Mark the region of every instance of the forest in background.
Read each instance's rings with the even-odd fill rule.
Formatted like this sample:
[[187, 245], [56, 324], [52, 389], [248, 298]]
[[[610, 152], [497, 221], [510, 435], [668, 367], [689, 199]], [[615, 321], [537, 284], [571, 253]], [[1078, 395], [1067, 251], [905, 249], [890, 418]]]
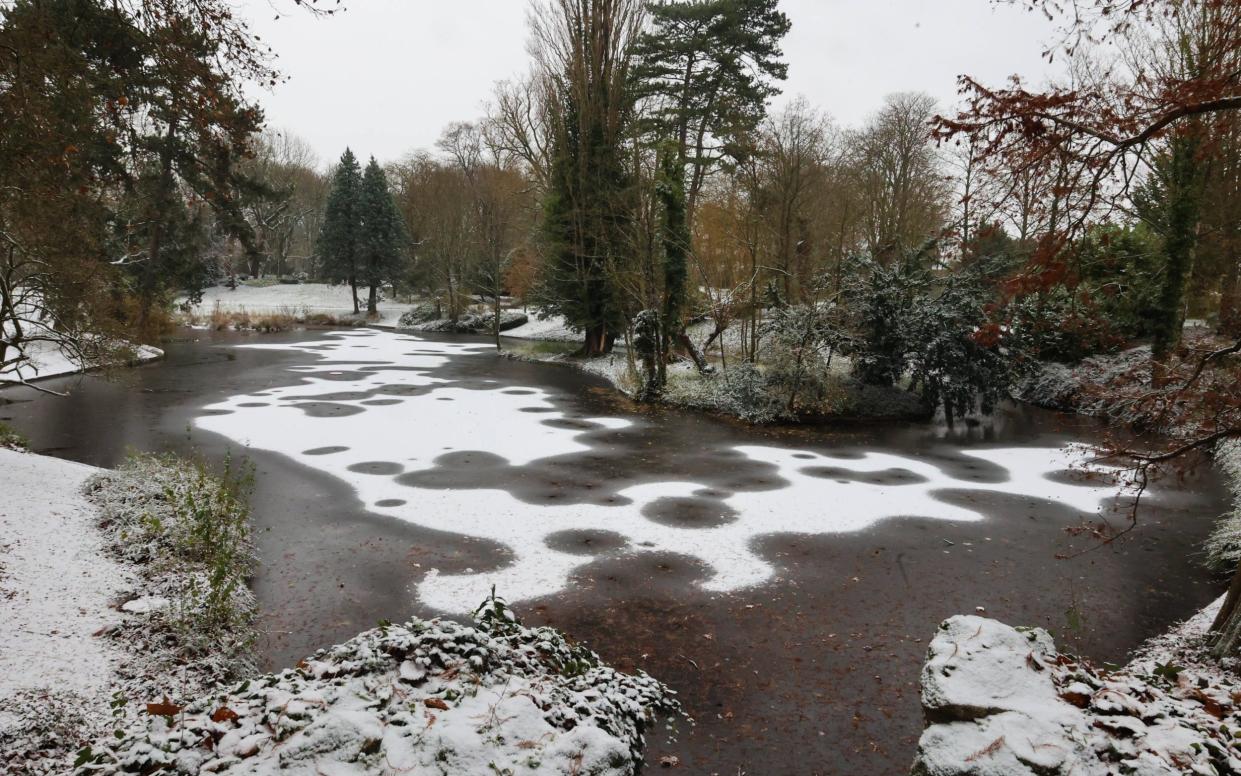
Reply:
[[[546, 0], [531, 6], [529, 73], [497, 83], [480, 118], [447, 126], [437, 147], [362, 173], [348, 160], [327, 170], [295, 133], [268, 129], [246, 85], [280, 83], [273, 58], [224, 0], [5, 0], [0, 9], [0, 377], [7, 379], [40, 348], [55, 348], [86, 364], [129, 342], [153, 341], [171, 329], [175, 303], [217, 283], [329, 281], [364, 288], [372, 311], [379, 294], [430, 301], [438, 316], [455, 319], [474, 307], [513, 304], [562, 319], [581, 334], [581, 356], [606, 355], [623, 342], [644, 401], [667, 396], [672, 364], [693, 363], [700, 403], [760, 421], [853, 412], [867, 391], [901, 390], [952, 419], [992, 407], [1041, 364], [1111, 354], [1145, 342], [1151, 349], [1099, 388], [1123, 420], [1166, 435], [1140, 451], [1117, 445], [1139, 476], [1241, 434], [1240, 147], [1241, 7], [1225, 0], [1029, 0], [1018, 3], [1062, 22], [1047, 55], [1068, 63], [1062, 82], [987, 84], [962, 76], [959, 105], [937, 105], [923, 94], [892, 94], [864, 127], [839, 127], [822, 107], [798, 99], [774, 114], [768, 108], [787, 72], [780, 45], [791, 24], [774, 0]], [[330, 16], [335, 6], [291, 0], [302, 12]], [[1240, 581], [1220, 621], [1236, 615]], [[1186, 339], [1188, 319], [1203, 323]]]

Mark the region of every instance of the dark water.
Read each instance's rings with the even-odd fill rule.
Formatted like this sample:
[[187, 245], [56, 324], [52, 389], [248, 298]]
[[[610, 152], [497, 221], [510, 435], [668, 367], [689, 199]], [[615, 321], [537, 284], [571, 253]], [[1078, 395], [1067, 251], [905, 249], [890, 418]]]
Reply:
[[[1097, 546], [1072, 530], [1088, 517], [1051, 502], [1008, 495], [984, 463], [953, 453], [970, 446], [1055, 444], [1093, 438], [1092, 422], [1028, 408], [1008, 408], [990, 423], [949, 433], [933, 424], [837, 429], [754, 429], [692, 413], [631, 407], [595, 379], [568, 368], [525, 363], [484, 353], [456, 356], [434, 376], [458, 385], [547, 389], [566, 418], [642, 415], [644, 421], [628, 431], [590, 435], [590, 452], [504, 472], [501, 486], [524, 499], [584, 499], [653, 477], [715, 482], [724, 490], [761, 489], [770, 472], [720, 454], [735, 445], [898, 452], [977, 479], [984, 489], [956, 495], [987, 516], [980, 524], [892, 518], [857, 533], [767, 536], [752, 548], [778, 571], [774, 582], [728, 594], [706, 594], [695, 585], [710, 574], [696, 559], [676, 553], [620, 554], [607, 537], [568, 533], [550, 540], [594, 555], [560, 594], [517, 604], [528, 623], [558, 626], [622, 669], [644, 669], [676, 688], [697, 725], [683, 728], [676, 742], [650, 737], [650, 759], [675, 753], [687, 774], [882, 774], [906, 772], [921, 726], [916, 683], [926, 645], [940, 619], [983, 606], [990, 617], [1052, 629], [1062, 647], [1101, 660], [1120, 661], [1139, 642], [1210, 601], [1223, 587], [1201, 568], [1199, 546], [1224, 504], [1223, 492], [1205, 468], [1178, 483], [1162, 483], [1143, 509], [1140, 528], [1121, 541], [1063, 561], [1056, 557]], [[346, 484], [276, 453], [246, 449], [258, 475], [252, 502], [262, 566], [252, 584], [263, 608], [264, 654], [270, 668], [286, 667], [319, 647], [345, 639], [381, 620], [433, 615], [408, 592], [431, 568], [450, 573], [505, 564], [504, 546], [426, 529], [370, 512]], [[300, 382], [287, 368], [330, 355], [216, 347], [241, 342], [295, 342], [324, 334], [249, 335], [194, 333], [167, 346], [167, 360], [116, 374], [67, 378], [46, 384], [71, 395], [51, 398], [25, 389], [0, 392], [0, 417], [28, 437], [36, 451], [101, 466], [116, 466], [130, 450], [190, 452], [217, 463], [236, 443], [190, 426], [203, 407], [233, 396]], [[684, 502], [648, 517], [683, 525], [720, 518], [719, 511]], [[420, 487], [468, 487], [453, 466], [440, 466]], [[895, 470], [868, 475], [896, 484], [910, 473]], [[842, 469], [821, 474], [839, 478], [859, 476]]]

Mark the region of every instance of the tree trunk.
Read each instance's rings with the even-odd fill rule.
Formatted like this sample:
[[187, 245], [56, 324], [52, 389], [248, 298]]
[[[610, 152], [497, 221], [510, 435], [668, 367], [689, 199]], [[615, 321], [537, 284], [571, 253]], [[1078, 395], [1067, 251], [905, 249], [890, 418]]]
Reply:
[[1192, 138], [1179, 138], [1173, 141], [1167, 192], [1168, 203], [1167, 226], [1164, 243], [1165, 264], [1164, 280], [1157, 302], [1159, 316], [1156, 322], [1152, 346], [1152, 354], [1156, 368], [1154, 374], [1158, 378], [1169, 355], [1180, 344], [1184, 317], [1184, 299], [1186, 282], [1190, 272], [1196, 240], [1200, 206], [1200, 161], [1196, 158], [1198, 145]]
[[606, 325], [602, 324], [594, 324], [586, 329], [581, 354], [586, 357], [594, 357], [611, 352], [615, 342], [616, 334], [608, 332]]
[[493, 309], [493, 327], [494, 341], [497, 352], [501, 352], [501, 341], [500, 337], [501, 325], [500, 316], [501, 318], [501, 307], [500, 296], [498, 290], [494, 298]]
[[349, 283], [351, 290], [351, 295], [353, 302], [353, 311], [355, 315], [359, 314], [360, 308], [358, 298], [358, 289], [356, 276], [350, 274], [349, 279]]
[[680, 331], [677, 336], [678, 343], [682, 346], [693, 361], [696, 367], [701, 374], [707, 374], [711, 371], [711, 367], [706, 361], [702, 353], [699, 351], [685, 331]]
[[1234, 573], [1222, 606], [1210, 629], [1211, 653], [1218, 658], [1236, 656], [1241, 648], [1241, 565]]
[[140, 336], [146, 336], [153, 299], [155, 279], [159, 269], [160, 257], [162, 250], [164, 220], [172, 188], [172, 159], [171, 144], [175, 136], [175, 125], [170, 124], [160, 151], [160, 175], [153, 204], [152, 230], [148, 248], [147, 260], [143, 270], [143, 279], [139, 295], [139, 309], [137, 328]]
[[1229, 337], [1241, 336], [1241, 255], [1237, 255], [1235, 249], [1230, 251], [1231, 258], [1228, 270], [1221, 288], [1221, 301], [1219, 319], [1219, 333]]
[[377, 306], [378, 286], [374, 284], [369, 285], [367, 308], [368, 316], [372, 316], [377, 315]]

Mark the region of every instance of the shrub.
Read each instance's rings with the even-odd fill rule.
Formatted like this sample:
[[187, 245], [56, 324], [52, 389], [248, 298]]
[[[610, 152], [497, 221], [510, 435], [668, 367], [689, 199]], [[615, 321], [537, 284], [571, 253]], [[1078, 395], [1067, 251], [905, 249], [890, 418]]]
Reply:
[[0, 448], [5, 448], [13, 450], [23, 451], [28, 448], [28, 440], [5, 423], [0, 422]]
[[211, 474], [203, 464], [179, 459], [172, 456], [136, 455], [117, 471], [99, 474], [86, 483], [87, 497], [100, 508], [101, 524], [112, 554], [138, 566], [150, 595], [170, 601], [156, 622], [175, 635], [181, 651], [194, 654], [218, 650], [245, 663], [251, 640], [251, 627], [255, 612], [254, 598], [244, 583], [254, 565], [247, 499], [252, 483], [252, 466], [237, 466], [227, 457], [222, 475]]
[[671, 378], [666, 390], [666, 399], [672, 403], [693, 408], [717, 412], [739, 418], [748, 422], [762, 424], [775, 422], [787, 416], [781, 399], [771, 392], [765, 375], [751, 363], [743, 362], [717, 373], [708, 375], [693, 374]]

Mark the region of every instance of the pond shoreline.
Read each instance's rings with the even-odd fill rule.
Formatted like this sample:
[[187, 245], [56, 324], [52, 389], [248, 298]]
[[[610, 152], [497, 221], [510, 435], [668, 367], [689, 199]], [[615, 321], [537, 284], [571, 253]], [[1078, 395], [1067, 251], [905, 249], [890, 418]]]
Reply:
[[[754, 551], [776, 574], [763, 585], [722, 594], [698, 591], [710, 572], [690, 555], [669, 552], [617, 553], [595, 544], [562, 592], [518, 604], [529, 624], [553, 626], [586, 643], [619, 670], [643, 669], [676, 688], [698, 725], [675, 741], [652, 740], [647, 762], [675, 755], [689, 772], [810, 766], [812, 773], [895, 772], [908, 768], [922, 726], [916, 697], [917, 671], [936, 623], [951, 614], [984, 605], [993, 617], [1054, 627], [1073, 649], [1111, 661], [1219, 594], [1212, 581], [1184, 560], [1201, 531], [1196, 520], [1182, 521], [1195, 501], [1215, 498], [1214, 484], [1205, 479], [1196, 493], [1171, 491], [1142, 536], [1115, 552], [1096, 554], [1088, 567], [1053, 560], [1073, 539], [1062, 532], [1076, 514], [986, 489], [973, 496], [982, 521], [942, 522], [910, 517], [889, 518], [859, 533], [773, 534], [754, 541]], [[268, 668], [285, 668], [322, 645], [339, 642], [385, 618], [434, 617], [412, 592], [431, 567], [451, 575], [502, 567], [507, 555], [492, 541], [433, 531], [375, 511], [347, 483], [314, 470], [297, 458], [255, 448], [248, 451], [260, 475], [253, 503], [263, 564], [255, 580]], [[443, 363], [432, 376], [484, 390], [533, 387], [554, 396], [553, 406], [572, 420], [612, 415], [640, 424], [639, 430], [602, 432], [582, 461], [567, 458], [579, 486], [616, 477], [652, 479], [741, 477], [754, 464], [711, 456], [736, 444], [839, 455], [881, 451], [915, 456], [967, 475], [961, 451], [1008, 445], [1055, 445], [1090, 435], [1091, 422], [1019, 407], [1007, 408], [986, 427], [946, 430], [930, 424], [841, 429], [786, 427], [752, 429], [694, 412], [620, 406], [604, 381], [578, 372], [496, 358], [490, 349]], [[90, 377], [67, 401], [21, 396], [2, 413], [40, 449], [91, 461], [117, 460], [126, 447], [190, 450], [214, 459], [237, 443], [202, 429], [185, 430], [210, 405], [231, 397], [307, 383], [300, 368], [343, 358], [326, 352], [236, 348], [238, 344], [306, 343], [336, 336], [313, 332], [254, 336], [192, 331], [185, 341], [170, 343], [168, 361], [122, 374], [122, 387]], [[1082, 613], [1081, 630], [1067, 630], [1063, 611], [1072, 604]], [[1150, 587], [1166, 592], [1139, 602], [1129, 592]], [[485, 337], [425, 339], [487, 346]], [[456, 404], [414, 404], [443, 415]], [[87, 421], [108, 414], [107, 427]], [[810, 501], [812, 511], [833, 506]]]

